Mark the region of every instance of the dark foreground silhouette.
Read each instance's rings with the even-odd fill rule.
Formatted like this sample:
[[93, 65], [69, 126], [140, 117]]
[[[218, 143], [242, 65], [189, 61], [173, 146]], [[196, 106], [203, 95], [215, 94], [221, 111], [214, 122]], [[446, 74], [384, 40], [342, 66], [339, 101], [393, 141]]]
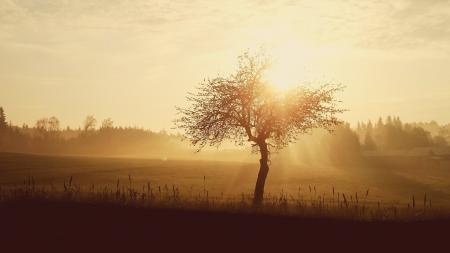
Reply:
[[390, 221], [376, 222], [293, 217], [215, 212], [121, 206], [110, 204], [97, 204], [28, 200], [0, 203], [0, 232], [1, 252], [15, 252], [20, 251], [47, 252], [51, 250], [62, 252], [74, 251], [79, 252], [108, 251], [137, 252], [154, 252], [158, 249], [172, 250], [177, 248], [186, 253], [189, 249], [212, 252], [222, 251], [239, 252], [246, 250], [253, 252], [257, 249], [280, 251], [289, 248], [297, 253], [307, 249], [322, 250], [328, 249], [334, 251], [339, 249], [362, 252], [372, 251], [379, 252], [413, 249], [429, 252], [439, 249], [443, 252], [450, 247], [449, 240], [450, 220], [437, 220], [398, 222]]

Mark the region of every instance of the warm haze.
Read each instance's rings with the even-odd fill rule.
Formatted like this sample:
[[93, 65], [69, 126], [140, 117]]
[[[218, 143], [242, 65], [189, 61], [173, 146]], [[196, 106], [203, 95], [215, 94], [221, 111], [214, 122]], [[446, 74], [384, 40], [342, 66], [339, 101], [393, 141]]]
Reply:
[[276, 59], [270, 78], [283, 88], [297, 83], [334, 81], [348, 85], [343, 99], [350, 110], [343, 115], [344, 119], [352, 123], [390, 114], [400, 115], [405, 121], [425, 121], [436, 120], [441, 123], [450, 122], [450, 30], [450, 5], [448, 1], [422, 1], [416, 0], [384, 1], [214, 1], [42, 1], [0, 0], [0, 102], [10, 115], [9, 120], [20, 126], [23, 122], [33, 126], [37, 118], [56, 115], [64, 126], [79, 127], [86, 115], [92, 114], [101, 119], [112, 117], [117, 125], [135, 125], [155, 130], [170, 129], [175, 112], [174, 105], [183, 103], [185, 94], [205, 77], [232, 71], [236, 55], [246, 48], [255, 49], [264, 45]]
[[159, 252], [171, 252], [171, 248], [181, 248], [181, 252], [219, 251], [229, 247], [228, 252], [262, 252], [274, 248], [273, 252], [295, 251], [330, 252], [350, 251], [401, 252], [439, 252], [449, 247], [450, 211], [450, 0], [68, 0], [0, 0], [0, 252], [52, 252], [46, 247], [78, 252]]

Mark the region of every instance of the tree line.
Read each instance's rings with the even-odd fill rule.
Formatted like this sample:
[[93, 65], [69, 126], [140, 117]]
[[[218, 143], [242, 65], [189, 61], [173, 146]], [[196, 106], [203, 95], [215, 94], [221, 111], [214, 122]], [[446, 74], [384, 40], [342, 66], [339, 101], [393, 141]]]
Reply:
[[[450, 125], [440, 126], [434, 121], [427, 123], [403, 123], [398, 116], [389, 116], [384, 120], [380, 117], [376, 123], [372, 123], [370, 120], [366, 122], [359, 122], [357, 125], [356, 132], [360, 140], [363, 149], [368, 151], [379, 150], [401, 150], [417, 148], [432, 147], [447, 147], [450, 139]], [[438, 130], [432, 132], [425, 130], [427, 125], [434, 125]]]
[[6, 117], [4, 110], [0, 107], [0, 151], [49, 154], [92, 155], [117, 156], [139, 156], [162, 157], [170, 153], [177, 154], [186, 153], [179, 144], [180, 136], [168, 133], [164, 131], [156, 132], [135, 127], [114, 127], [112, 118], [105, 119], [98, 127], [97, 120], [94, 116], [87, 116], [83, 123], [82, 127], [76, 129], [72, 129], [68, 127], [62, 129], [60, 121], [57, 117], [46, 117], [37, 120], [34, 126], [23, 125], [19, 127], [12, 124], [7, 124]]
[[[33, 126], [24, 125], [18, 126], [8, 123], [6, 115], [2, 107], [0, 107], [0, 151], [7, 152], [15, 152], [49, 154], [88, 155], [117, 156], [166, 157], [191, 158], [193, 152], [178, 134], [170, 134], [164, 131], [156, 132], [134, 127], [123, 127], [115, 126], [113, 121], [110, 117], [99, 122], [94, 116], [87, 116], [79, 128], [62, 127], [60, 120], [56, 117], [46, 117], [37, 120]], [[440, 125], [433, 121], [428, 123], [403, 123], [399, 118], [390, 116], [375, 123], [371, 121], [359, 122], [354, 129], [347, 122], [335, 127], [332, 134], [321, 130], [314, 130], [311, 134], [300, 137], [298, 142], [289, 146], [288, 150], [280, 152], [275, 158], [290, 155], [289, 159], [305, 163], [323, 162], [338, 163], [348, 163], [357, 161], [367, 152], [380, 152], [394, 150], [408, 150], [416, 148], [448, 148], [450, 139], [450, 125]], [[243, 159], [247, 157], [240, 152], [235, 152], [229, 157]], [[222, 158], [219, 154], [213, 158]]]

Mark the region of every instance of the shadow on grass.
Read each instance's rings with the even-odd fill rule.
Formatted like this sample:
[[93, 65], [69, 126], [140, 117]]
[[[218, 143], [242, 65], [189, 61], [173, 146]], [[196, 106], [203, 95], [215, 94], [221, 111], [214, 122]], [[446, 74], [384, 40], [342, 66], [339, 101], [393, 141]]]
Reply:
[[293, 253], [307, 249], [322, 250], [328, 249], [334, 251], [342, 247], [350, 251], [375, 251], [421, 249], [426, 252], [443, 246], [448, 249], [448, 233], [450, 226], [450, 219], [438, 219], [403, 221], [359, 221], [347, 219], [325, 218], [314, 218], [245, 213], [235, 213], [220, 211], [207, 211], [149, 207], [126, 206], [108, 203], [93, 203], [41, 200], [11, 200], [0, 203], [0, 241], [3, 249], [11, 249], [3, 252], [31, 249], [35, 252], [45, 252], [40, 250], [91, 252], [96, 250], [100, 252], [112, 251], [135, 252], [141, 249], [145, 252], [163, 248], [167, 250], [178, 249], [185, 251], [189, 249], [213, 252], [227, 250], [239, 252], [245, 250], [272, 249], [279, 253], [282, 248], [295, 247]]

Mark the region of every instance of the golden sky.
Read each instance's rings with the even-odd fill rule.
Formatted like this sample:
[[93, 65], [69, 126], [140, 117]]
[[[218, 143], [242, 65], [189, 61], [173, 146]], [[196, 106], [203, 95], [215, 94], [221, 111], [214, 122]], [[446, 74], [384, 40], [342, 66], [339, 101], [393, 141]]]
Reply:
[[171, 127], [176, 105], [182, 105], [187, 92], [192, 89], [205, 77], [225, 74], [234, 69], [237, 54], [248, 48], [255, 49], [263, 45], [276, 59], [277, 72], [275, 79], [286, 84], [308, 82], [316, 83], [333, 81], [348, 85], [343, 98], [349, 111], [342, 117], [353, 123], [359, 120], [374, 119], [381, 115], [398, 115], [405, 121], [428, 121], [434, 119], [442, 123], [450, 123], [450, 1], [436, 0], [363, 1], [359, 0], [328, 1], [308, 0], [300, 1], [174, 0], [170, 1], [132, 0], [103, 0], [81, 1], [59, 0], [0, 0], [0, 106], [4, 107], [10, 120], [17, 124], [27, 123], [33, 125], [36, 119], [45, 116], [57, 116], [63, 125], [79, 126], [86, 115], [93, 114], [100, 120], [111, 116], [117, 125], [133, 125], [158, 130]]

